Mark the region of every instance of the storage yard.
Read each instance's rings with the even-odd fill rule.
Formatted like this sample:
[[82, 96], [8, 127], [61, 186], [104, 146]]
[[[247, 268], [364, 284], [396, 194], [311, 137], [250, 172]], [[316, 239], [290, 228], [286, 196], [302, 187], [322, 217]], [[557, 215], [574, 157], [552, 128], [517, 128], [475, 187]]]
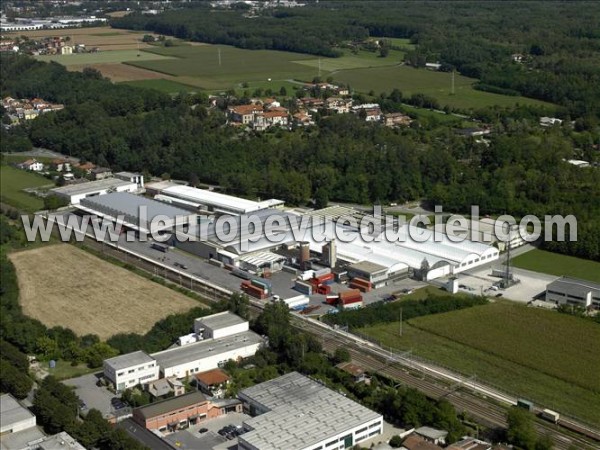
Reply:
[[61, 326], [70, 328], [79, 335], [93, 333], [104, 339], [121, 332], [145, 333], [159, 320], [170, 314], [181, 312], [203, 305], [192, 299], [98, 258], [71, 245], [59, 244], [11, 254], [10, 258], [16, 268], [19, 282], [21, 304], [25, 314], [39, 320], [49, 327]]

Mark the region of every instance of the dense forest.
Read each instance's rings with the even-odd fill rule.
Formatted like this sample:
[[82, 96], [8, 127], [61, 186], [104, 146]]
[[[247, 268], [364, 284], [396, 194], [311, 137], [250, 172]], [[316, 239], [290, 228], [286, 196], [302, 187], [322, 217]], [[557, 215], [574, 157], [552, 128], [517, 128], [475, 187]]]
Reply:
[[[511, 214], [515, 215], [574, 214], [578, 220], [578, 241], [573, 243], [550, 243], [550, 249], [600, 260], [600, 172], [595, 168], [579, 168], [566, 163], [563, 159], [576, 158], [598, 161], [598, 133], [593, 131], [574, 130], [567, 126], [544, 129], [537, 125], [538, 116], [523, 109], [509, 115], [499, 115], [489, 145], [459, 136], [453, 129], [423, 120], [408, 128], [396, 130], [365, 122], [352, 114], [319, 118], [317, 126], [293, 131], [275, 130], [263, 134], [246, 133], [224, 125], [224, 114], [218, 110], [209, 110], [202, 105], [191, 109], [190, 104], [204, 101], [196, 96], [181, 95], [174, 98], [153, 91], [112, 84], [91, 70], [81, 73], [69, 72], [61, 65], [40, 63], [26, 57], [2, 56], [0, 94], [22, 97], [38, 96], [67, 104], [65, 110], [42, 116], [21, 127], [2, 132], [2, 151], [8, 151], [5, 136], [17, 135], [28, 142], [120, 170], [145, 170], [151, 174], [219, 184], [229, 192], [249, 197], [280, 197], [292, 204], [303, 204], [315, 200], [319, 206], [330, 200], [358, 203], [406, 201], [424, 198], [432, 203], [443, 205], [446, 211], [470, 212], [470, 205], [479, 205], [482, 214]], [[393, 106], [396, 93], [383, 103]]]
[[[553, 3], [504, 1], [464, 2], [427, 1], [419, 2], [380, 1], [357, 2], [330, 0], [300, 8], [268, 10], [251, 19], [244, 17], [244, 10], [209, 11], [207, 3], [195, 2], [182, 9], [171, 11], [155, 16], [133, 14], [111, 21], [114, 27], [150, 31], [196, 41], [233, 45], [249, 49], [274, 49], [328, 56], [339, 56], [343, 47], [371, 36], [408, 38], [418, 46], [406, 55], [406, 62], [415, 65], [423, 65], [427, 62], [441, 62], [445, 71], [455, 68], [461, 73], [481, 80], [480, 88], [497, 92], [519, 94], [560, 104], [574, 117], [600, 114], [600, 3], [578, 1]], [[515, 54], [521, 55], [520, 63], [512, 60]]]

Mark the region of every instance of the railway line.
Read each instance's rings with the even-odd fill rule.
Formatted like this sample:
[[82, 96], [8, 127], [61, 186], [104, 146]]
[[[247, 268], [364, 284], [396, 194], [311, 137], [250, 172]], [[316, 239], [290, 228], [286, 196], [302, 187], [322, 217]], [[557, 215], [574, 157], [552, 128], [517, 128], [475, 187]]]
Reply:
[[[482, 396], [460, 389], [463, 383], [459, 383], [458, 390], [439, 377], [433, 377], [430, 372], [425, 372], [410, 360], [396, 357], [387, 359], [383, 350], [375, 348], [372, 344], [366, 345], [365, 341], [354, 335], [343, 335], [324, 324], [318, 323], [292, 314], [292, 325], [314, 335], [322, 340], [323, 349], [332, 352], [339, 346], [343, 346], [349, 350], [353, 360], [372, 373], [380, 373], [409, 387], [418, 389], [432, 399], [446, 398], [458, 411], [467, 413], [482, 425], [495, 428], [506, 428], [506, 407], [499, 404], [499, 399]], [[209, 282], [140, 255], [136, 255], [129, 251], [91, 239], [85, 239], [81, 244], [124, 263], [133, 265], [140, 269], [204, 296], [209, 302], [228, 298], [231, 292]], [[600, 435], [597, 431], [588, 429], [572, 422], [566, 421], [558, 425], [536, 421], [535, 426], [538, 434], [551, 436], [556, 449], [565, 450], [572, 448], [600, 448]], [[258, 313], [262, 310], [264, 302], [251, 299], [251, 308]], [[512, 402], [503, 400], [506, 405]]]

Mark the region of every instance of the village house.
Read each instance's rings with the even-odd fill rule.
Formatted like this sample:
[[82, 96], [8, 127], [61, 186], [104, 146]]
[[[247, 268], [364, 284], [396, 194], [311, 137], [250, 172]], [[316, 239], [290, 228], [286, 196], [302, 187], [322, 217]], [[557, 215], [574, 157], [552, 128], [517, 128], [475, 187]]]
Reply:
[[174, 377], [164, 378], [153, 381], [147, 384], [147, 391], [155, 398], [162, 397], [172, 393], [174, 397], [176, 397], [185, 394], [185, 387], [182, 382], [178, 380]]
[[44, 166], [43, 164], [35, 159], [29, 159], [21, 163], [17, 164], [17, 167], [23, 170], [26, 170], [38, 172], [43, 170]]
[[402, 113], [389, 113], [384, 115], [384, 125], [389, 127], [404, 126], [409, 126], [413, 120], [408, 116]]
[[381, 121], [382, 117], [382, 113], [378, 106], [377, 108], [366, 108], [364, 109], [365, 113], [365, 121], [370, 122], [377, 122]]
[[331, 113], [344, 114], [349, 113], [353, 103], [353, 99], [346, 99], [339, 97], [330, 97], [325, 100], [326, 109]]
[[317, 112], [320, 107], [321, 109], [324, 105], [324, 100], [319, 98], [309, 97], [305, 97], [297, 99], [297, 106], [300, 108], [304, 108], [312, 112]]
[[355, 383], [366, 382], [369, 384], [370, 380], [366, 376], [365, 371], [360, 367], [350, 362], [344, 362], [337, 365], [336, 367], [352, 376]]
[[230, 383], [231, 377], [222, 370], [218, 368], [196, 374], [196, 383], [202, 392], [216, 398], [223, 398], [225, 394], [227, 387]]
[[110, 168], [100, 167], [96, 167], [92, 169], [91, 170], [91, 174], [95, 181], [96, 180], [101, 180], [112, 176], [112, 172]]
[[314, 125], [314, 121], [311, 115], [306, 112], [307, 111], [301, 110], [293, 115], [293, 121], [294, 125], [299, 126], [307, 126]]
[[230, 120], [234, 122], [240, 123], [246, 125], [252, 124], [254, 120], [255, 115], [263, 112], [263, 107], [259, 105], [253, 104], [243, 105], [233, 106], [228, 108], [229, 116]]
[[86, 173], [86, 174], [90, 174], [92, 170], [96, 167], [96, 165], [90, 162], [85, 162], [87, 163], [81, 163], [75, 166], [78, 169]]
[[50, 165], [52, 169], [57, 171], [60, 172], [70, 172], [71, 170], [71, 163], [64, 159], [55, 159], [53, 160], [52, 160]]

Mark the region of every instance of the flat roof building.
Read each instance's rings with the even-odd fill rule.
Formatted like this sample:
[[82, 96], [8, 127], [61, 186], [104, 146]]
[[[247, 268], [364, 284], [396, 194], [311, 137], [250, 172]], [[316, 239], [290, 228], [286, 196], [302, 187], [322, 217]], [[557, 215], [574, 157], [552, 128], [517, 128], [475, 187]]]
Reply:
[[545, 299], [548, 302], [553, 302], [559, 305], [568, 305], [586, 308], [590, 308], [600, 310], [600, 284], [584, 280], [566, 277], [562, 277], [547, 285]]
[[445, 440], [448, 434], [448, 431], [436, 429], [431, 427], [423, 426], [415, 430], [415, 433], [423, 438], [429, 442], [438, 445], [445, 445]]
[[251, 331], [243, 332], [216, 339], [208, 339], [195, 343], [158, 352], [151, 355], [156, 361], [163, 377], [170, 377], [183, 378], [218, 367], [228, 361], [241, 359], [253, 356], [263, 343], [263, 339], [257, 334]]
[[202, 334], [204, 339], [216, 339], [247, 331], [249, 330], [249, 322], [228, 311], [223, 312], [195, 319], [194, 324], [194, 332], [197, 334]]
[[82, 211], [112, 220], [135, 230], [144, 232], [168, 230], [173, 230], [176, 224], [182, 226], [182, 231], [186, 231], [188, 225], [196, 223], [196, 215], [188, 211], [141, 196], [123, 192], [118, 192], [81, 200], [78, 207]]
[[137, 184], [132, 182], [114, 178], [108, 178], [100, 180], [68, 185], [51, 189], [49, 192], [67, 201], [71, 204], [76, 205], [82, 200], [86, 198], [105, 195], [111, 192], [136, 192], [138, 188]]
[[144, 178], [142, 174], [138, 173], [122, 171], [123, 172], [118, 172], [114, 174], [116, 178], [136, 184], [140, 189], [144, 188]]
[[144, 384], [159, 379], [159, 369], [158, 365], [154, 359], [143, 351], [136, 351], [131, 353], [125, 354], [105, 360], [103, 364], [103, 369], [104, 377], [112, 383], [117, 391], [122, 391], [128, 388], [131, 388], [139, 384]]
[[245, 421], [243, 425], [247, 432], [238, 437], [240, 450], [293, 450], [344, 449], [380, 434], [383, 426], [382, 416], [328, 388], [322, 384], [296, 372], [292, 372], [277, 378], [246, 389], [238, 394], [251, 414], [257, 416]]
[[33, 413], [23, 406], [10, 394], [5, 394], [0, 396], [0, 414], [1, 420], [0, 431], [0, 435], [19, 432], [36, 426], [36, 417]]

